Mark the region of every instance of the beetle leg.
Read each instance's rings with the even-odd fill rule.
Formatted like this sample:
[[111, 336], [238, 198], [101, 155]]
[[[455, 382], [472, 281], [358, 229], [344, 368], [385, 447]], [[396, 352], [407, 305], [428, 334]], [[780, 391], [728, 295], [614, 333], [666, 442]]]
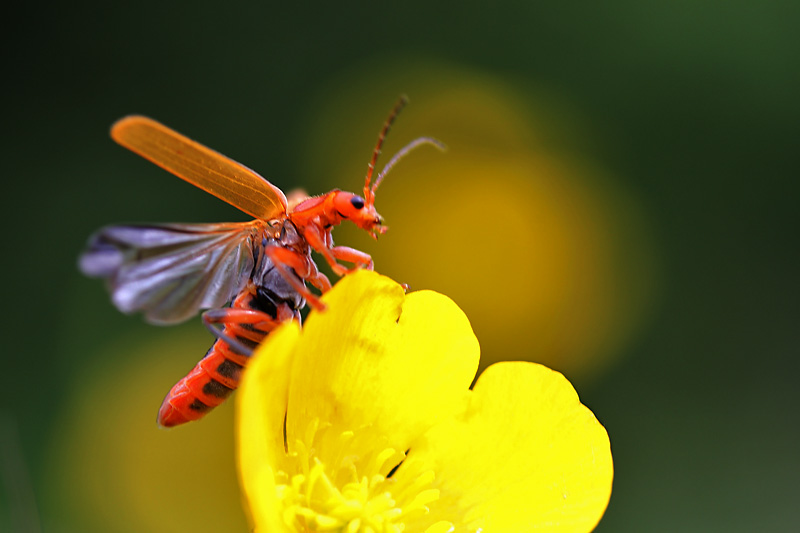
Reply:
[[362, 267], [370, 270], [374, 270], [374, 263], [370, 255], [359, 250], [344, 246], [332, 247], [331, 251], [332, 255], [338, 260], [342, 260], [355, 264], [354, 268], [348, 271], [351, 272]]
[[303, 236], [311, 247], [316, 251], [322, 254], [331, 268], [338, 276], [343, 276], [350, 270], [345, 266], [338, 263], [332, 250], [336, 250], [332, 245], [332, 239], [329, 231], [324, 234], [320, 233], [319, 229], [314, 226], [308, 226], [303, 233]]
[[331, 288], [330, 282], [326, 276], [318, 271], [315, 265], [306, 257], [288, 249], [277, 246], [270, 246], [265, 249], [265, 253], [288, 283], [314, 308], [319, 311], [324, 310], [325, 306], [316, 295], [311, 292], [300, 279], [307, 280], [322, 292], [325, 292]]
[[[222, 340], [237, 352], [247, 357], [251, 355], [255, 345], [261, 342], [267, 333], [282, 322], [261, 311], [249, 309], [224, 308], [206, 310], [202, 315], [203, 324], [218, 338]], [[229, 331], [224, 331], [227, 326]]]
[[230, 307], [232, 308], [210, 309], [203, 313], [203, 318], [209, 325], [213, 324], [234, 325], [246, 325], [245, 332], [251, 333], [242, 336], [253, 337], [262, 336], [273, 329], [282, 322], [282, 320], [274, 318], [265, 312], [253, 309], [241, 309]]

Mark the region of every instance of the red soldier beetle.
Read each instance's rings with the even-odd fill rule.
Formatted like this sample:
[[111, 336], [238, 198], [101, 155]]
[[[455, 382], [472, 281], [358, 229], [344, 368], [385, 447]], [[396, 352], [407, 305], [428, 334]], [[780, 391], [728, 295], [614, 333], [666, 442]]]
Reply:
[[[110, 135], [116, 142], [183, 179], [256, 218], [246, 223], [131, 225], [106, 226], [92, 236], [79, 264], [84, 275], [106, 279], [115, 307], [126, 313], [141, 312], [150, 323], [167, 324], [182, 322], [202, 311], [203, 322], [218, 337], [203, 359], [169, 391], [159, 411], [158, 424], [169, 427], [200, 418], [235, 391], [252, 350], [276, 327], [287, 320], [300, 320], [300, 311], [307, 303], [321, 312], [325, 308], [319, 297], [308, 289], [306, 282], [323, 293], [331, 288], [330, 280], [319, 270], [310, 253], [318, 251], [339, 277], [359, 268], [373, 269], [371, 256], [353, 248], [333, 245], [332, 229], [347, 219], [376, 238], [387, 230], [374, 205], [375, 191], [389, 170], [408, 152], [425, 143], [443, 149], [442, 143], [430, 137], [420, 137], [399, 150], [372, 182], [374, 170], [384, 140], [394, 120], [407, 101], [403, 96], [394, 107], [380, 132], [369, 163], [362, 196], [338, 190], [303, 200], [290, 207], [283, 192], [252, 170], [144, 116], [128, 116], [113, 124]], [[352, 263], [353, 267], [344, 266], [340, 261]]]

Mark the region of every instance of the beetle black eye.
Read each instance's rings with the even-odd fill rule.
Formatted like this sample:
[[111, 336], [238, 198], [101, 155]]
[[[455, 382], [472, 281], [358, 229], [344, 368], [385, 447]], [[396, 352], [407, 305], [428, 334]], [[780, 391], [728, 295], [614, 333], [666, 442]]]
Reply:
[[362, 209], [364, 207], [365, 203], [364, 199], [358, 196], [353, 196], [350, 201], [354, 208], [358, 209]]

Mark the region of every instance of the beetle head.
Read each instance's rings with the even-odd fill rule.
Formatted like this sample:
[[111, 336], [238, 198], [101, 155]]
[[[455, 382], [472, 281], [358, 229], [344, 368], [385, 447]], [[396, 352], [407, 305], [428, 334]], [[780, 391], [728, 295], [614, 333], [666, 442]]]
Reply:
[[[383, 225], [383, 219], [374, 207], [373, 202], [349, 192], [339, 191], [334, 198], [334, 205], [336, 210], [340, 216], [351, 221], [360, 228], [369, 232], [372, 237], [377, 239], [377, 236], [386, 232], [387, 227]], [[374, 193], [369, 197], [374, 201]]]

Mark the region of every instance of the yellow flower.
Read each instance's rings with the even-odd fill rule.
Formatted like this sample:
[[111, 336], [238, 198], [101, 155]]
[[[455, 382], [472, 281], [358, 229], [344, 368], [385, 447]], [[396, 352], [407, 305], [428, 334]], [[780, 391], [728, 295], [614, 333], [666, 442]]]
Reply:
[[524, 362], [499, 363], [488, 368], [469, 391], [479, 360], [479, 346], [466, 317], [449, 298], [426, 290], [405, 295], [398, 283], [364, 270], [344, 278], [324, 297], [329, 310], [310, 315], [302, 331], [295, 323], [277, 329], [256, 353], [239, 392], [237, 418], [240, 480], [255, 531], [427, 532], [470, 531], [494, 532], [591, 531], [602, 516], [610, 496], [613, 471], [608, 435], [562, 375], [536, 364]]

